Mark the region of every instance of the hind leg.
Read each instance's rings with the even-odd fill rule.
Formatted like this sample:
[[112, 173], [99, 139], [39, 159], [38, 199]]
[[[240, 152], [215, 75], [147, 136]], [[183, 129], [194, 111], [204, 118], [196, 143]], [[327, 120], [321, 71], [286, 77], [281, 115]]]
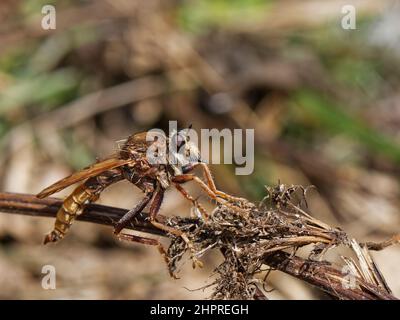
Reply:
[[[170, 261], [165, 249], [162, 245], [158, 240], [144, 237], [140, 237], [132, 234], [120, 233], [123, 228], [130, 223], [131, 220], [138, 214], [143, 211], [147, 204], [151, 201], [150, 210], [150, 223], [159, 229], [177, 236], [181, 236], [183, 235], [182, 231], [176, 229], [165, 225], [155, 220], [158, 213], [162, 203], [164, 195], [165, 190], [159, 186], [156, 192], [152, 188], [139, 203], [137, 206], [125, 214], [119, 221], [115, 227], [114, 233], [122, 240], [132, 241], [144, 244], [157, 246], [160, 253], [164, 258], [167, 265], [169, 265]], [[169, 269], [170, 277], [177, 278], [175, 274]]]
[[[163, 257], [166, 264], [167, 264], [168, 267], [170, 263], [170, 260], [165, 249], [161, 243], [157, 240], [155, 239], [138, 236], [130, 234], [121, 233], [117, 236], [120, 240], [124, 240], [132, 242], [136, 242], [142, 244], [156, 246], [159, 252]], [[172, 278], [177, 279], [179, 278], [168, 268], [169, 273]]]
[[117, 223], [114, 228], [114, 232], [117, 236], [122, 230], [122, 229], [126, 227], [132, 220], [135, 216], [143, 211], [146, 206], [150, 201], [154, 193], [154, 191], [149, 191], [149, 192], [145, 194], [145, 195], [134, 208], [127, 212]]

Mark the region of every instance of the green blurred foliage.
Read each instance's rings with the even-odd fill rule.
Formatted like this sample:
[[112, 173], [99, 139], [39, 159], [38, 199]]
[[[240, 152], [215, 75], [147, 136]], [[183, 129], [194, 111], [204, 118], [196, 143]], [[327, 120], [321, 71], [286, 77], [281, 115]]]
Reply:
[[56, 106], [63, 102], [78, 85], [77, 78], [78, 80], [77, 74], [71, 69], [67, 68], [45, 74], [33, 76], [34, 77], [25, 77], [9, 87], [0, 97], [0, 116], [5, 114], [11, 110], [14, 111], [18, 108], [32, 104], [38, 104], [47, 109], [51, 106]]
[[67, 0], [58, 1], [56, 0], [25, 0], [21, 2], [20, 3], [20, 11], [21, 15], [27, 18], [31, 17], [32, 15], [36, 15], [41, 12], [43, 6], [48, 5], [56, 5], [57, 3], [57, 6], [62, 5], [66, 5], [74, 2], [73, 1]]
[[83, 141], [79, 140], [72, 130], [67, 130], [63, 135], [63, 139], [65, 144], [64, 153], [64, 158], [71, 167], [76, 170], [79, 170], [94, 162], [95, 158], [92, 152]]
[[265, 12], [274, 1], [256, 0], [211, 0], [195, 1], [185, 1], [178, 10], [178, 21], [185, 31], [186, 30], [195, 33], [203, 33], [216, 26], [233, 26], [239, 23], [254, 22], [261, 21], [265, 14]]
[[343, 134], [363, 145], [372, 153], [379, 153], [384, 155], [397, 162], [400, 162], [400, 146], [389, 137], [368, 126], [364, 123], [356, 116], [344, 111], [344, 107], [337, 105], [336, 102], [331, 100], [325, 96], [318, 92], [304, 89], [294, 94], [293, 99], [292, 108], [298, 108], [314, 121], [316, 129], [319, 131], [327, 132], [331, 134]]

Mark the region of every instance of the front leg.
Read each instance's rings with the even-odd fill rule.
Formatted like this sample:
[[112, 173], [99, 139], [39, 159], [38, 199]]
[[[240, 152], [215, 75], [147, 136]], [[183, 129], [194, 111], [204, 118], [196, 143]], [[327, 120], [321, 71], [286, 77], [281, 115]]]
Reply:
[[243, 200], [243, 199], [230, 196], [226, 197], [219, 196], [219, 193], [226, 194], [221, 192], [217, 190], [217, 193], [212, 190], [209, 185], [204, 182], [198, 177], [192, 174], [184, 174], [176, 176], [172, 177], [172, 182], [178, 184], [182, 184], [191, 181], [198, 183], [201, 188], [207, 193], [210, 198], [214, 200], [218, 203], [227, 207], [241, 214], [247, 214], [246, 211], [236, 204]]
[[199, 184], [199, 185], [207, 194], [210, 198], [220, 203], [225, 203], [225, 201], [218, 198], [218, 197], [214, 191], [205, 183], [198, 177], [192, 174], [183, 174], [181, 175], [175, 176], [172, 178], [172, 182], [176, 184], [182, 184], [190, 181], [194, 181]]
[[[197, 162], [199, 163], [192, 163], [187, 165], [183, 167], [183, 170], [182, 170], [184, 174], [191, 172], [193, 170], [198, 166], [200, 166], [202, 170], [207, 183], [208, 189], [212, 191], [212, 193], [216, 196], [226, 200], [230, 202], [239, 202], [245, 200], [245, 199], [237, 197], [232, 196], [228, 194], [217, 189], [213, 178], [210, 169], [206, 163], [202, 162]], [[207, 189], [206, 191], [209, 193]]]

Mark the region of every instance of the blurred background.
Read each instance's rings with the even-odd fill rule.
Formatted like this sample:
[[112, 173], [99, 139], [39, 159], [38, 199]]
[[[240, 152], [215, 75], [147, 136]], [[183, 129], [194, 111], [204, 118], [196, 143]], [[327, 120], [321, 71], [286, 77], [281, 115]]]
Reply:
[[[194, 128], [255, 128], [255, 169], [253, 175], [235, 176], [233, 165], [212, 165], [218, 188], [259, 202], [265, 194], [264, 186], [278, 183], [314, 185], [318, 188], [310, 192], [308, 201], [311, 214], [334, 226], [339, 226], [361, 241], [383, 240], [400, 231], [399, 201], [400, 197], [400, 5], [399, 1], [368, 0], [358, 1], [271, 1], [249, 0], [158, 1], [102, 0], [94, 1], [2, 0], [0, 9], [0, 190], [10, 192], [35, 193], [59, 179], [115, 151], [117, 141], [135, 132], [156, 128], [168, 129], [168, 120], [177, 120], [182, 128], [192, 123]], [[216, 252], [205, 257], [205, 269], [192, 270], [189, 262], [183, 265], [179, 280], [172, 280], [156, 248], [116, 241], [111, 229], [86, 223], [75, 223], [66, 239], [56, 245], [42, 247], [43, 235], [53, 227], [53, 220], [0, 214], [0, 298], [33, 299], [192, 299], [208, 297], [209, 290], [191, 291], [210, 283], [210, 274], [221, 258]], [[279, 272], [273, 272], [267, 281], [275, 290], [267, 296], [273, 299], [319, 299], [327, 297], [311, 287]], [[393, 247], [372, 254], [395, 294], [400, 297], [400, 248]], [[130, 209], [142, 196], [135, 187], [124, 181], [106, 190], [98, 202]], [[167, 215], [190, 215], [189, 206], [176, 191], [170, 190], [160, 213]], [[57, 290], [42, 290], [42, 267], [47, 264], [55, 266], [57, 273]], [[45, 30], [41, 28], [42, 6], [50, 3], [56, 7], [56, 30]], [[355, 5], [357, 17], [355, 30], [346, 30], [341, 27], [343, 5]], [[199, 190], [191, 185], [191, 192], [200, 196]], [[66, 196], [70, 188], [56, 196]]]

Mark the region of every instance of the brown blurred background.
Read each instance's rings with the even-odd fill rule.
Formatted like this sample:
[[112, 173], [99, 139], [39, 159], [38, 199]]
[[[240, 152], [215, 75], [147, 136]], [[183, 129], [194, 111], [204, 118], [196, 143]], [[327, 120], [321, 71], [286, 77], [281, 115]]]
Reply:
[[[168, 120], [177, 120], [182, 127], [192, 124], [194, 128], [255, 128], [255, 172], [248, 176], [236, 176], [232, 165], [212, 165], [218, 188], [259, 202], [265, 194], [264, 186], [278, 183], [314, 185], [318, 188], [309, 194], [309, 210], [316, 217], [335, 226], [339, 226], [361, 241], [383, 240], [400, 231], [399, 195], [400, 131], [400, 6], [397, 1], [309, 1], [214, 0], [194, 1], [160, 1], [100, 0], [96, 1], [2, 0], [0, 7], [0, 187], [3, 192], [37, 193], [45, 186], [113, 151], [117, 141], [134, 132], [155, 128], [168, 129]], [[110, 228], [75, 222], [67, 238], [55, 246], [41, 246], [43, 236], [54, 224], [50, 219], [6, 215], [0, 213], [0, 298], [79, 299], [191, 299], [208, 297], [209, 291], [190, 291], [210, 283], [209, 275], [220, 259], [217, 253], [204, 257], [205, 269], [192, 271], [189, 261], [182, 268], [180, 281], [170, 279], [162, 259], [155, 248], [116, 241]], [[326, 297], [311, 287], [275, 271], [269, 278], [269, 285], [276, 289], [267, 296], [274, 299], [318, 299]], [[394, 247], [373, 254], [395, 295], [400, 296], [400, 248]], [[141, 195], [133, 186], [121, 181], [104, 192], [99, 202], [130, 209]], [[189, 207], [177, 192], [170, 190], [162, 207], [162, 214], [189, 215]], [[342, 5], [354, 4], [357, 15], [357, 30], [345, 30], [341, 27]], [[47, 264], [55, 266], [57, 273], [57, 290], [43, 290], [41, 268]], [[41, 29], [42, 7], [52, 3], [56, 9], [56, 30]], [[199, 190], [192, 186], [191, 191], [200, 196]]]

